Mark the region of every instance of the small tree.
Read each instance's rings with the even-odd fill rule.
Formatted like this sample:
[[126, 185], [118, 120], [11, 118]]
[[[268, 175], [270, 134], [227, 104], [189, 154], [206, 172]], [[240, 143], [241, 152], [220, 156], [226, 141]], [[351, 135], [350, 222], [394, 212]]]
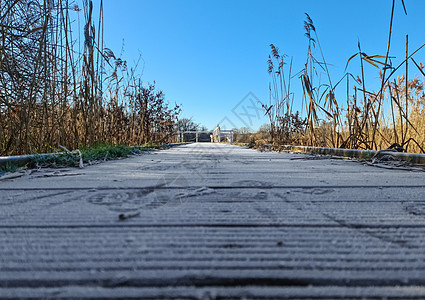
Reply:
[[181, 132], [188, 131], [196, 131], [200, 130], [200, 125], [193, 122], [192, 118], [182, 118], [177, 121], [177, 130]]

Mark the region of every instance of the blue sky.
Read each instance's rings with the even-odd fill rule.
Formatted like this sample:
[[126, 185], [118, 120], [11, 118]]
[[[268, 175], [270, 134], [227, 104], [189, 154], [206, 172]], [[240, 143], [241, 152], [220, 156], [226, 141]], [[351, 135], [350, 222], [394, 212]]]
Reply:
[[[293, 73], [300, 71], [305, 63], [307, 47], [303, 24], [307, 12], [313, 20], [326, 58], [330, 66], [331, 75], [334, 82], [341, 78], [348, 58], [357, 51], [357, 41], [361, 42], [362, 50], [370, 55], [376, 54], [385, 55], [391, 8], [391, 0], [362, 0], [354, 1], [332, 0], [275, 1], [271, 0], [255, 1], [240, 0], [214, 1], [170, 0], [104, 0], [104, 44], [118, 55], [122, 52], [122, 56], [131, 66], [141, 53], [144, 63], [140, 69], [144, 81], [156, 81], [158, 88], [163, 90], [169, 102], [183, 105], [182, 117], [192, 117], [194, 121], [211, 128], [224, 119], [225, 127], [236, 126], [248, 126], [254, 129], [268, 120], [258, 111], [253, 110], [247, 115], [243, 115], [243, 108], [247, 108], [258, 100], [267, 103], [269, 98], [268, 86], [270, 78], [267, 72], [267, 60], [272, 42], [284, 53], [293, 58]], [[405, 0], [408, 16], [404, 15], [401, 0], [396, 0], [391, 55], [397, 57], [394, 62], [400, 62], [405, 53], [405, 35], [409, 34], [409, 48], [413, 50], [425, 42], [425, 0]], [[378, 91], [379, 86], [374, 87], [378, 73], [371, 67], [367, 74], [370, 89]], [[302, 96], [300, 80], [294, 77], [293, 82], [296, 103], [301, 103]], [[357, 62], [348, 68], [355, 74], [360, 74]], [[425, 62], [423, 50], [416, 57], [418, 61]], [[100, 0], [93, 0], [96, 11]]]

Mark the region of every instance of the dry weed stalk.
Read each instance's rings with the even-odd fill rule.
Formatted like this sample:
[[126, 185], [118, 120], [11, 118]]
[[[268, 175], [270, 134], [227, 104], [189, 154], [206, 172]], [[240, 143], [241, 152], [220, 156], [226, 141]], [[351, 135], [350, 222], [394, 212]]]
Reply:
[[[306, 20], [304, 24], [305, 34], [308, 40], [307, 57], [303, 70], [299, 73], [303, 91], [303, 100], [300, 105], [306, 108], [306, 129], [302, 130], [290, 128], [298, 137], [297, 141], [286, 138], [288, 133], [277, 130], [279, 117], [276, 112], [283, 112], [281, 108], [286, 102], [287, 98], [279, 96], [279, 87], [276, 73], [280, 74], [280, 66], [275, 72], [273, 57], [277, 62], [281, 58], [277, 48], [272, 45], [272, 54], [269, 58], [268, 69], [273, 78], [269, 88], [271, 97], [275, 102], [263, 106], [270, 119], [272, 131], [272, 138], [275, 143], [289, 142], [315, 146], [338, 147], [356, 149], [379, 149], [393, 148], [399, 151], [408, 151], [424, 153], [425, 143], [425, 109], [424, 82], [415, 75], [414, 79], [408, 80], [409, 62], [413, 63], [425, 78], [424, 65], [414, 59], [414, 55], [425, 46], [425, 44], [419, 47], [409, 54], [408, 47], [408, 36], [406, 36], [406, 52], [404, 60], [396, 67], [392, 66], [392, 59], [389, 55], [392, 33], [395, 0], [393, 0], [390, 19], [387, 47], [385, 55], [369, 55], [363, 52], [359, 41], [358, 46], [358, 52], [350, 57], [347, 62], [347, 67], [354, 58], [359, 58], [361, 76], [356, 76], [347, 72], [336, 84], [332, 83], [330, 73], [318, 38], [317, 31], [310, 16], [306, 13]], [[365, 70], [365, 63], [379, 70], [380, 78], [380, 89], [376, 92], [369, 90], [366, 85]], [[340, 107], [336, 98], [336, 90], [344, 80], [346, 84], [346, 97], [347, 109]], [[395, 79], [396, 72], [405, 65], [405, 74]], [[320, 60], [314, 56], [314, 49], [319, 48]], [[324, 72], [326, 80], [323, 84], [320, 80], [320, 76]], [[407, 14], [403, 0], [401, 0], [405, 14]], [[285, 85], [281, 85], [282, 91], [286, 90]]]
[[[0, 0], [0, 29], [1, 33], [0, 56], [0, 155], [8, 155], [51, 151], [59, 145], [72, 149], [81, 146], [88, 146], [98, 143], [115, 143], [136, 144], [148, 142], [166, 142], [171, 140], [175, 122], [180, 111], [179, 107], [169, 108], [162, 92], [154, 92], [154, 85], [144, 86], [139, 78], [132, 72], [127, 72], [125, 62], [115, 57], [111, 50], [103, 48], [103, 0], [100, 1], [99, 18], [96, 22], [93, 17], [95, 9], [91, 0], [84, 0], [82, 9], [66, 0], [18, 0], [12, 1]], [[71, 14], [84, 14], [83, 46], [80, 51], [80, 34], [76, 33]], [[121, 79], [117, 74], [121, 70]]]

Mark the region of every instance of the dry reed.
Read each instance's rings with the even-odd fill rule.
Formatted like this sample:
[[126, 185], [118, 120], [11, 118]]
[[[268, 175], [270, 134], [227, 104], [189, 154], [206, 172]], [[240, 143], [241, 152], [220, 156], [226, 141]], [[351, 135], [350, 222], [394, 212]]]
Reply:
[[[94, 20], [94, 7], [92, 1], [85, 0], [81, 9], [68, 0], [0, 0], [0, 26], [1, 36], [0, 59], [0, 155], [9, 155], [51, 151], [61, 145], [70, 149], [102, 143], [142, 144], [148, 142], [169, 142], [173, 137], [174, 125], [180, 110], [179, 106], [169, 107], [162, 92], [156, 91], [154, 84], [145, 85], [135, 73], [134, 69], [128, 72], [126, 63], [115, 56], [111, 49], [103, 49], [103, 1], [100, 1], [99, 20]], [[71, 14], [84, 14], [84, 28], [82, 36], [77, 32]]]
[[[313, 21], [307, 13], [304, 25], [305, 33], [308, 40], [307, 59], [303, 70], [299, 72], [303, 93], [303, 100], [301, 104], [306, 110], [305, 121], [292, 112], [293, 101], [287, 101], [293, 96], [287, 88], [291, 83], [292, 76], [283, 77], [283, 57], [275, 46], [271, 44], [271, 52], [268, 63], [268, 71], [271, 76], [270, 91], [270, 104], [263, 107], [270, 120], [271, 128], [271, 138], [275, 144], [289, 143], [306, 145], [358, 149], [374, 149], [378, 150], [392, 148], [401, 151], [425, 153], [425, 105], [424, 82], [416, 74], [411, 80], [409, 74], [409, 63], [413, 63], [422, 76], [425, 76], [423, 64], [415, 60], [414, 56], [425, 44], [410, 53], [408, 49], [408, 36], [406, 36], [406, 48], [404, 60], [395, 67], [391, 64], [390, 50], [395, 2], [393, 0], [390, 21], [386, 55], [368, 55], [362, 51], [359, 41], [358, 52], [348, 59], [347, 67], [355, 58], [359, 59], [361, 76], [346, 73], [335, 85], [332, 81]], [[367, 88], [365, 76], [365, 63], [378, 69], [380, 76], [380, 89], [376, 92]], [[346, 110], [340, 105], [336, 98], [336, 91], [346, 81]], [[396, 77], [397, 72], [404, 66], [404, 75]], [[320, 57], [316, 58], [313, 52], [317, 45]], [[324, 72], [326, 81], [320, 83], [320, 76]], [[407, 14], [403, 0], [403, 10]], [[286, 128], [280, 131], [276, 128]], [[275, 68], [277, 62], [279, 67]]]

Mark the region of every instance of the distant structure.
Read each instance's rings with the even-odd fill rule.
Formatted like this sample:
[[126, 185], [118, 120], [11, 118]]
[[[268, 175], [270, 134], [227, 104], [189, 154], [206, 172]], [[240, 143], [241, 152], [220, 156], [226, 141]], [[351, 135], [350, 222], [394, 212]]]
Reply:
[[233, 130], [221, 130], [219, 125], [218, 123], [216, 127], [214, 130], [212, 135], [210, 135], [212, 144], [213, 143], [216, 142], [223, 142], [221, 141], [232, 143], [233, 141], [234, 133], [233, 135]]
[[[195, 142], [199, 142], [199, 138], [201, 134], [206, 134], [211, 136], [211, 131], [179, 131], [177, 135], [177, 142], [179, 143], [188, 141], [187, 140], [187, 135], [189, 135], [189, 140], [191, 134], [192, 136], [191, 138], [193, 139], [193, 134], [195, 135]], [[185, 137], [186, 134], [186, 139]]]
[[[212, 143], [227, 142], [232, 143], [234, 140], [234, 135], [233, 130], [221, 130], [219, 125], [217, 125], [217, 127], [212, 131], [186, 131], [178, 132], [177, 137], [177, 142], [184, 142], [185, 140], [185, 134], [191, 134], [195, 134], [195, 142], [199, 142], [199, 136], [202, 134], [209, 134], [210, 136], [210, 140]], [[192, 136], [193, 139], [193, 135]]]

